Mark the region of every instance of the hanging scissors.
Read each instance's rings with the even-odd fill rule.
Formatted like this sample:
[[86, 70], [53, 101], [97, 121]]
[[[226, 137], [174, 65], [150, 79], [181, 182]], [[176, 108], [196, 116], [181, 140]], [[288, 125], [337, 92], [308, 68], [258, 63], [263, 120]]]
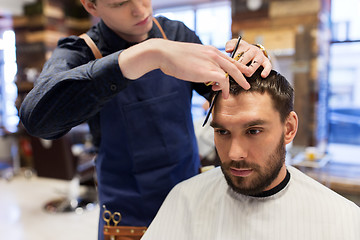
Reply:
[[112, 221], [114, 223], [112, 224], [116, 227], [121, 220], [121, 218], [122, 218], [120, 213], [118, 212], [111, 213], [110, 211], [106, 209], [105, 205], [103, 206], [104, 210], [104, 211], [102, 215], [103, 219], [106, 223], [107, 226], [110, 226], [111, 224]]

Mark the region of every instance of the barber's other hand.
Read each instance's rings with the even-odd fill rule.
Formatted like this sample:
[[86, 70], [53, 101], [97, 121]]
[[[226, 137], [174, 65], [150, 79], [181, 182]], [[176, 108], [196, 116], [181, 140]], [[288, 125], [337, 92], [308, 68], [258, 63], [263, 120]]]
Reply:
[[[250, 44], [243, 40], [241, 40], [236, 54], [235, 56], [239, 53], [243, 52], [244, 53], [241, 57], [236, 64], [243, 74], [249, 77], [262, 65], [264, 69], [260, 75], [264, 78], [268, 76], [272, 68], [271, 62], [270, 61], [259, 47]], [[225, 49], [228, 53], [232, 52], [236, 45], [237, 39], [232, 39], [226, 43]], [[246, 66], [249, 62], [250, 66]]]

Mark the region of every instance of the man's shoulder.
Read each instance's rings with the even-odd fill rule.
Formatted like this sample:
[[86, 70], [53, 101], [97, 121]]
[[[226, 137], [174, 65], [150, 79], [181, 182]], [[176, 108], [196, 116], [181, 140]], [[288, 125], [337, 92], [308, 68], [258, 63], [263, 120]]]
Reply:
[[199, 174], [191, 178], [177, 184], [175, 188], [184, 193], [187, 192], [200, 192], [204, 189], [210, 190], [212, 187], [226, 183], [220, 167], [216, 167], [218, 168], [215, 168]]
[[215, 168], [208, 170], [193, 177], [186, 180], [179, 184], [193, 184], [194, 182], [198, 182], [202, 184], [206, 184], [213, 181], [217, 181], [219, 178], [223, 178], [223, 175], [220, 167], [215, 167]]
[[167, 198], [166, 203], [172, 206], [178, 206], [185, 207], [189, 211], [194, 213], [195, 212], [201, 211], [201, 209], [206, 209], [210, 208], [226, 195], [227, 189], [227, 184], [220, 168], [216, 168], [195, 176], [176, 185], [171, 191]]
[[[312, 202], [312, 204], [318, 205], [320, 207], [327, 207], [335, 209], [339, 209], [343, 210], [347, 209], [351, 211], [354, 210], [360, 214], [360, 209], [357, 205], [331, 189], [321, 183], [310, 177], [294, 167], [288, 166], [288, 169], [291, 175], [291, 179], [290, 186], [292, 185], [294, 190], [298, 192], [299, 195]], [[339, 206], [338, 208], [334, 208], [334, 206]]]

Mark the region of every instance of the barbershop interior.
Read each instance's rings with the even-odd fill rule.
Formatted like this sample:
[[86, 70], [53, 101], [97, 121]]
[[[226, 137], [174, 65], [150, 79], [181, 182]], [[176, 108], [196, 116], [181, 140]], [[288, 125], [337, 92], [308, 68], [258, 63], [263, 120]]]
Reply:
[[[298, 131], [293, 141], [286, 146], [286, 163], [293, 166], [317, 181], [360, 206], [360, 16], [360, 1], [355, 0], [152, 0], [153, 15], [181, 21], [198, 36], [204, 45], [211, 45], [225, 53], [225, 43], [240, 35], [247, 43], [260, 44], [265, 48], [273, 68], [287, 78], [295, 90], [294, 108], [299, 118]], [[0, 239], [16, 240], [63, 239], [98, 239], [99, 210], [104, 206], [99, 207], [94, 162], [97, 156], [88, 124], [81, 123], [59, 138], [51, 140], [35, 137], [28, 133], [19, 118], [19, 109], [26, 96], [32, 89], [44, 65], [56, 47], [59, 39], [72, 35], [79, 36], [100, 20], [89, 14], [78, 0], [0, 0]], [[218, 166], [219, 159], [213, 141], [214, 133], [209, 124], [201, 127], [208, 110], [207, 100], [194, 91], [192, 97], [191, 110], [202, 172]]]

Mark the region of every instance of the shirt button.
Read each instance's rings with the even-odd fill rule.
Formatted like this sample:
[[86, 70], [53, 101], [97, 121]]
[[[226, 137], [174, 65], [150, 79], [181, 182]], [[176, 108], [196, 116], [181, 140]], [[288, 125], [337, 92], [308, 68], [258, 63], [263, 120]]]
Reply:
[[111, 92], [112, 91], [116, 91], [117, 90], [117, 86], [115, 84], [111, 84], [110, 87]]

